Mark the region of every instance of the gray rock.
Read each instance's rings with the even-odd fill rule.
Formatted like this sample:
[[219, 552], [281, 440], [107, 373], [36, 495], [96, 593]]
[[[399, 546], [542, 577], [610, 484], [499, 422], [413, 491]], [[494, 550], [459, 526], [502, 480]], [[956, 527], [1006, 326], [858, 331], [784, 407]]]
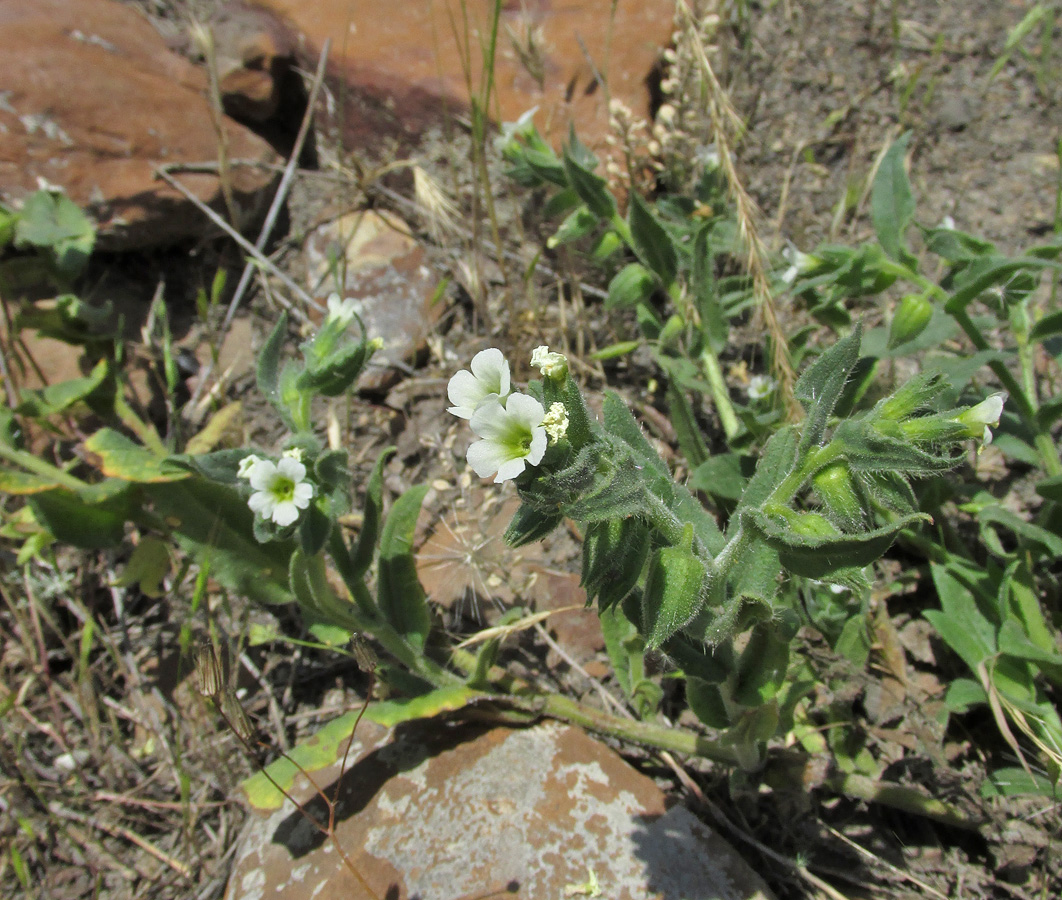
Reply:
[[[338, 843], [378, 898], [434, 900], [507, 896], [551, 900], [585, 895], [568, 890], [587, 883], [592, 873], [608, 900], [771, 900], [772, 894], [733, 849], [681, 804], [671, 804], [652, 780], [636, 771], [612, 750], [575, 728], [550, 722], [525, 729], [493, 728], [446, 724], [436, 720], [397, 728], [390, 732], [364, 722], [340, 787], [336, 831]], [[254, 816], [246, 829], [228, 889], [227, 900], [348, 900], [370, 896], [343, 864], [336, 849], [290, 803], [269, 817]], [[320, 817], [325, 806], [318, 800], [307, 807]], [[314, 778], [324, 787], [334, 774]]]

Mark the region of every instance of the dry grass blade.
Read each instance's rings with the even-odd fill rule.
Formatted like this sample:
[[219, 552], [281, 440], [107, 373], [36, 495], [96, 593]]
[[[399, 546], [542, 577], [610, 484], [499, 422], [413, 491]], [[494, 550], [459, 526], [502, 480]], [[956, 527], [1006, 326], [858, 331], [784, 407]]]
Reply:
[[529, 629], [556, 614], [585, 608], [580, 605], [572, 605], [552, 610], [548, 610], [530, 615], [510, 624], [491, 627], [478, 632], [456, 645], [456, 649], [463, 649], [493, 639], [500, 638]]
[[777, 306], [767, 274], [767, 253], [757, 229], [755, 204], [744, 188], [735, 163], [732, 145], [744, 128], [713, 68], [699, 37], [695, 19], [685, 0], [679, 0], [677, 8], [681, 16], [685, 38], [692, 46], [707, 88], [707, 102], [713, 137], [719, 156], [720, 165], [726, 178], [734, 205], [739, 232], [746, 249], [746, 265], [753, 282], [753, 295], [771, 341], [771, 371], [777, 381], [790, 419], [794, 420], [802, 416], [802, 408], [794, 397], [795, 371], [789, 354], [787, 337], [780, 321]]

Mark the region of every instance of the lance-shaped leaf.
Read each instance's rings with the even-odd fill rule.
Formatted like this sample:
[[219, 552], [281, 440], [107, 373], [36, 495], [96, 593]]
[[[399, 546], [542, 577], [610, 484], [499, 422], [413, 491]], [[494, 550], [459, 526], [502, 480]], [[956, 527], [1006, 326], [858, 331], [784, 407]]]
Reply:
[[143, 489], [154, 501], [155, 510], [164, 520], [183, 549], [202, 562], [209, 561], [211, 575], [228, 588], [253, 600], [268, 604], [290, 603], [292, 599], [288, 581], [289, 560], [295, 545], [290, 541], [273, 541], [267, 545], [260, 544], [252, 537], [255, 517], [247, 505], [246, 498], [232, 487], [195, 477], [183, 481], [146, 484]]
[[837, 342], [820, 356], [799, 378], [794, 388], [795, 397], [804, 405], [807, 412], [797, 458], [802, 458], [811, 449], [821, 443], [830, 417], [841, 396], [848, 377], [858, 360], [861, 340], [861, 326], [857, 326], [849, 336]]
[[773, 698], [784, 683], [788, 665], [791, 639], [772, 623], [757, 623], [753, 629], [738, 661], [734, 691], [734, 699], [745, 706], [756, 706]]
[[616, 203], [604, 179], [593, 172], [587, 163], [576, 158], [571, 147], [566, 147], [563, 154], [563, 163], [564, 173], [570, 186], [591, 211], [602, 220], [609, 221], [616, 212]]
[[91, 462], [107, 476], [139, 483], [173, 481], [188, 478], [190, 473], [118, 432], [108, 428], [101, 428], [83, 444]]
[[794, 574], [809, 578], [824, 579], [844, 574], [844, 570], [861, 568], [879, 559], [888, 549], [899, 532], [917, 522], [929, 520], [929, 516], [919, 513], [910, 514], [882, 527], [864, 532], [851, 534], [840, 532], [823, 516], [813, 513], [794, 513], [789, 510], [780, 510], [774, 515], [759, 508], [742, 512], [742, 526], [759, 536], [778, 552], [783, 566]]
[[416, 648], [422, 649], [427, 638], [431, 622], [425, 594], [417, 578], [415, 562], [412, 554], [413, 536], [420, 509], [429, 485], [418, 485], [408, 490], [396, 500], [385, 522], [380, 542], [378, 582], [378, 607], [387, 621]]
[[280, 414], [286, 423], [290, 424], [290, 414], [281, 396], [280, 375], [281, 352], [287, 332], [287, 314], [283, 312], [259, 353], [256, 375], [258, 389]]
[[295, 385], [298, 390], [311, 392], [330, 397], [338, 396], [347, 391], [363, 370], [371, 354], [368, 344], [363, 341], [356, 344], [341, 347], [324, 359], [309, 366], [297, 376]]
[[900, 260], [907, 254], [904, 236], [914, 214], [914, 202], [908, 177], [904, 165], [904, 160], [911, 133], [906, 133], [890, 146], [881, 161], [871, 189], [871, 218], [880, 244], [890, 258]]
[[677, 272], [677, 258], [671, 238], [645, 202], [637, 193], [631, 193], [628, 220], [635, 251], [642, 263], [657, 275], [666, 287], [673, 283]]
[[38, 522], [45, 526], [58, 540], [83, 549], [97, 549], [115, 546], [120, 543], [124, 535], [125, 524], [132, 512], [131, 483], [118, 479], [108, 479], [78, 492], [62, 488], [31, 494], [28, 501]]
[[551, 249], [566, 244], [576, 241], [590, 234], [598, 226], [600, 219], [586, 205], [582, 205], [570, 213], [562, 222], [554, 234], [547, 239], [547, 247]]

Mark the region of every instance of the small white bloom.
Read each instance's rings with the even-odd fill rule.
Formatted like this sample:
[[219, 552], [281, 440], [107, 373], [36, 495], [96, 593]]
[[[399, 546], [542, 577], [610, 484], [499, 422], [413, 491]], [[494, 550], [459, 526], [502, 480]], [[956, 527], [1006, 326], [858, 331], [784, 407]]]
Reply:
[[999, 392], [991, 395], [987, 398], [959, 415], [954, 420], [967, 427], [971, 437], [980, 438], [982, 442], [982, 449], [993, 441], [991, 427], [998, 427], [1007, 393]]
[[754, 402], [767, 398], [775, 389], [777, 385], [776, 381], [769, 376], [763, 375], [754, 375], [749, 380], [747, 388], [747, 395], [749, 400]]
[[333, 322], [342, 327], [347, 326], [354, 318], [358, 311], [359, 304], [357, 299], [353, 297], [342, 299], [338, 293], [332, 293], [327, 299], [327, 321]]
[[569, 418], [563, 403], [558, 401], [552, 403], [542, 422], [548, 436], [555, 443], [563, 439], [569, 426]]
[[789, 268], [782, 274], [782, 281], [787, 285], [793, 284], [799, 275], [807, 274], [815, 269], [821, 261], [818, 257], [799, 251], [796, 247], [789, 245], [781, 251], [783, 256], [790, 264]]
[[241, 478], [249, 478], [250, 472], [254, 465], [262, 460], [254, 454], [250, 454], [240, 461], [237, 474]]
[[500, 154], [512, 142], [514, 138], [528, 136], [533, 128], [533, 118], [539, 107], [535, 106], [521, 114], [516, 122], [502, 123], [498, 135], [495, 139], [495, 148]]
[[718, 149], [715, 143], [711, 143], [707, 145], [698, 146], [694, 151], [694, 161], [703, 169], [709, 171], [715, 171], [720, 167], [721, 157]]
[[541, 462], [547, 446], [547, 436], [543, 421], [546, 413], [538, 401], [528, 395], [513, 393], [504, 407], [493, 397], [478, 406], [471, 418], [470, 427], [481, 439], [470, 445], [465, 458], [480, 478], [495, 474], [494, 483], [516, 478], [522, 473], [527, 465], [536, 465]]
[[938, 227], [941, 229], [952, 230], [956, 230], [956, 224], [954, 219], [949, 215], [945, 215]]
[[285, 456], [276, 464], [269, 460], [258, 460], [251, 468], [248, 476], [254, 492], [247, 503], [252, 511], [266, 519], [271, 519], [277, 525], [283, 527], [294, 523], [313, 497], [315, 487], [306, 480], [306, 466], [290, 456]]
[[531, 357], [531, 365], [540, 369], [544, 377], [555, 378], [562, 378], [567, 374], [568, 366], [566, 358], [561, 354], [549, 350], [548, 346], [542, 345], [534, 350]]
[[284, 458], [289, 458], [301, 463], [304, 458], [304, 452], [302, 448], [298, 447], [292, 447], [283, 451], [282, 456]]
[[447, 410], [461, 419], [471, 419], [477, 408], [487, 401], [494, 400], [503, 406], [510, 391], [510, 372], [508, 362], [499, 349], [491, 348], [477, 353], [473, 358], [470, 366], [471, 370], [461, 370], [450, 379], [447, 389], [447, 396], [454, 405]]

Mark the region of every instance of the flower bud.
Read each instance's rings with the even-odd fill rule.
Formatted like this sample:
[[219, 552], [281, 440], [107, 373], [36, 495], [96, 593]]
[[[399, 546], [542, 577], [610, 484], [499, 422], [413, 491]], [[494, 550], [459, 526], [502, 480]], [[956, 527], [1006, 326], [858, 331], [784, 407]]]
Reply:
[[891, 321], [887, 346], [890, 350], [915, 339], [925, 330], [932, 316], [933, 306], [931, 302], [923, 296], [917, 295], [907, 295], [901, 300]]
[[864, 520], [864, 505], [856, 484], [845, 462], [835, 462], [818, 472], [813, 479], [814, 488], [825, 507], [837, 520], [846, 525], [858, 526]]
[[548, 346], [538, 346], [533, 352], [531, 359], [531, 365], [540, 369], [544, 377], [559, 381], [564, 379], [568, 372], [568, 363], [566, 358], [561, 354], [549, 350]]
[[982, 439], [982, 446], [988, 445], [992, 439], [991, 427], [997, 427], [999, 422], [1007, 395], [1004, 391], [993, 394], [953, 419], [967, 428], [967, 436]]

